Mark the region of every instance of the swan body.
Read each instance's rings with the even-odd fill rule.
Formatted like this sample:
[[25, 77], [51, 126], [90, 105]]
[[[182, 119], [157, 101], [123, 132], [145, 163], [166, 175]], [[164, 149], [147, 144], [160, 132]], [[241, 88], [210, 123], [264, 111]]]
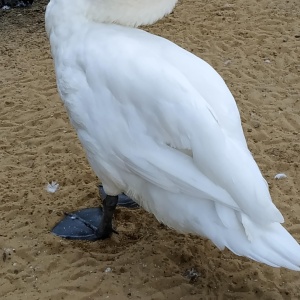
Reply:
[[300, 246], [282, 226], [283, 217], [272, 201], [267, 184], [248, 149], [242, 129], [239, 113], [234, 99], [223, 80], [213, 68], [204, 61], [167, 40], [132, 27], [144, 24], [151, 24], [171, 11], [177, 0], [71, 0], [51, 0], [46, 10], [46, 28], [50, 41], [55, 67], [58, 89], [71, 121], [86, 152], [89, 163], [102, 182], [105, 192], [110, 195], [116, 195], [123, 192], [132, 197], [147, 210], [155, 215], [158, 220], [181, 232], [197, 234], [209, 238], [220, 249], [228, 248], [238, 255], [243, 255], [272, 266], [300, 270]]

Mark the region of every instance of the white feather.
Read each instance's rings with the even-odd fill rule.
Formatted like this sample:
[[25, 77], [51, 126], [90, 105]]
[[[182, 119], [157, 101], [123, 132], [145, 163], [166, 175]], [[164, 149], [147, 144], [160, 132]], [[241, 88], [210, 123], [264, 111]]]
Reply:
[[202, 60], [167, 40], [133, 28], [125, 27], [153, 22], [170, 11], [175, 4], [176, 0], [75, 0], [71, 2], [64, 0], [51, 0], [46, 13], [46, 26], [50, 41], [56, 71], [58, 90], [92, 167], [101, 180], [107, 194], [114, 195], [124, 192], [133, 197], [147, 210], [153, 213], [158, 220], [179, 231], [198, 234], [209, 238], [221, 249], [228, 248], [238, 255], [244, 255], [272, 266], [281, 266], [300, 271], [300, 246], [280, 224], [284, 219], [271, 200], [267, 184], [248, 149], [242, 129], [239, 113], [233, 97], [223, 80], [214, 69]]
[[283, 173], [280, 173], [276, 174], [274, 178], [277, 179], [283, 179], [287, 178], [287, 175]]
[[59, 184], [57, 182], [53, 181], [51, 182], [49, 182], [46, 186], [46, 190], [50, 193], [54, 193], [58, 190], [59, 186]]

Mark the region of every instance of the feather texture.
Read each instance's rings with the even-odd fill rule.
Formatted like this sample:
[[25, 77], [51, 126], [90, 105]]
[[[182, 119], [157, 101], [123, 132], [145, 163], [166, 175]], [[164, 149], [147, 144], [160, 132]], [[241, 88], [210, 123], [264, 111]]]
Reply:
[[[131, 15], [132, 21], [121, 20], [118, 13], [113, 19], [117, 0], [111, 1], [111, 6], [105, 1], [75, 0], [69, 12], [66, 0], [51, 0], [46, 13], [46, 25], [55, 64], [58, 89], [71, 121], [86, 152], [90, 164], [101, 180], [107, 194], [114, 195], [124, 192], [133, 197], [147, 210], [153, 213], [158, 220], [179, 231], [198, 234], [210, 239], [221, 249], [228, 248], [238, 255], [244, 255], [273, 266], [300, 270], [300, 246], [280, 224], [284, 219], [272, 201], [266, 182], [248, 149], [242, 129], [239, 113], [233, 97], [223, 80], [214, 69], [202, 60], [167, 40], [127, 26], [142, 24], [138, 10], [145, 14], [139, 5], [141, 1], [127, 1], [123, 15]], [[144, 17], [147, 23], [168, 13], [177, 1], [160, 1], [161, 6], [156, 6], [158, 1], [145, 2], [151, 16]], [[95, 2], [95, 11], [100, 10], [97, 18], [86, 13]], [[152, 13], [157, 7], [160, 12], [153, 17]], [[109, 20], [98, 16], [110, 15]]]

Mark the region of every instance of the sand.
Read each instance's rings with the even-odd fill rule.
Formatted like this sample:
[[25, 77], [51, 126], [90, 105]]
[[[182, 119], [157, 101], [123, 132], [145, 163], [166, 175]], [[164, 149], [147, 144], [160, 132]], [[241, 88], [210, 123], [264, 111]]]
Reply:
[[[63, 212], [99, 205], [97, 186], [99, 181], [90, 168], [57, 94], [53, 67], [44, 27], [44, 7], [48, 1], [40, 1], [28, 9], [16, 9], [0, 12], [0, 126], [0, 194], [0, 255], [0, 299], [186, 299], [300, 299], [300, 273], [268, 267], [245, 258], [238, 257], [227, 250], [221, 252], [208, 241], [199, 237], [179, 234], [158, 223], [154, 217], [141, 209], [136, 210], [118, 209], [115, 222], [119, 235], [114, 235], [112, 239], [93, 243], [63, 240], [50, 234], [50, 229], [61, 219]], [[222, 75], [236, 99], [241, 113], [244, 130], [251, 150], [270, 186], [273, 199], [285, 217], [285, 226], [300, 242], [300, 210], [299, 197], [300, 175], [299, 165], [300, 147], [300, 103], [299, 99], [300, 83], [300, 8], [298, 0], [238, 0], [229, 2], [218, 0], [182, 0], [170, 16], [145, 29], [169, 39], [206, 60]], [[45, 190], [46, 183], [53, 180], [60, 184], [59, 190], [52, 195]], [[274, 175], [282, 172], [288, 175], [287, 179], [275, 180]]]

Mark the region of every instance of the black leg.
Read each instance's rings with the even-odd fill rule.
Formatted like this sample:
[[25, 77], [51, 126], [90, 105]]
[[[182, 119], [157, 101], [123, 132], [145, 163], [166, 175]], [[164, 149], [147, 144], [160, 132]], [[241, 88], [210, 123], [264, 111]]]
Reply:
[[[118, 196], [118, 200], [117, 205], [123, 207], [130, 208], [132, 209], [139, 208], [139, 205], [133, 200], [124, 194], [119, 194]], [[107, 196], [107, 195], [104, 190], [102, 185], [100, 185], [98, 186], [100, 197], [101, 199], [105, 199]]]
[[112, 223], [113, 216], [118, 202], [118, 196], [111, 196], [107, 195], [103, 200], [103, 216], [101, 220], [98, 228], [96, 232], [96, 236], [100, 239], [102, 239], [109, 238], [113, 232]]

